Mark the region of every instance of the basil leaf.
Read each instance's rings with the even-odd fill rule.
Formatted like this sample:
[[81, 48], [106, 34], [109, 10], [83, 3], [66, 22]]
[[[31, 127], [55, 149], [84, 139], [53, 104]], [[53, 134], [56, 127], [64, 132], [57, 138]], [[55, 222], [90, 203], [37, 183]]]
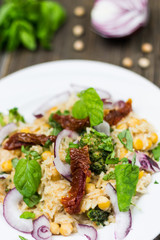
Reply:
[[33, 33], [34, 32], [29, 32], [27, 31], [28, 30], [22, 29], [19, 34], [20, 38], [20, 39], [22, 43], [27, 49], [32, 50], [32, 51], [36, 49], [37, 45], [35, 37]]
[[108, 156], [105, 163], [108, 164], [115, 164], [119, 163], [119, 158], [116, 158], [108, 159]]
[[127, 129], [118, 134], [118, 137], [120, 141], [125, 147], [127, 149], [130, 151], [133, 151], [133, 139], [131, 134], [129, 130], [130, 129]]
[[31, 212], [23, 212], [20, 216], [20, 218], [27, 219], [34, 219], [35, 218], [35, 214]]
[[17, 165], [15, 170], [14, 183], [17, 190], [25, 197], [30, 197], [34, 194], [35, 194], [37, 190], [40, 183], [41, 177], [41, 167], [39, 164], [36, 160], [20, 159]]
[[90, 125], [93, 126], [95, 126], [103, 122], [103, 103], [99, 96], [94, 88], [88, 88], [87, 90], [80, 92], [79, 97], [80, 95], [80, 100], [75, 103], [72, 109], [72, 113], [73, 117], [79, 119], [83, 119], [87, 117], [88, 116], [90, 121]]
[[79, 148], [79, 144], [75, 144], [72, 142], [69, 143], [69, 148], [66, 150], [67, 154], [65, 158], [65, 161], [70, 164], [70, 160], [71, 160], [70, 156], [70, 152], [69, 149], [72, 148]]
[[21, 236], [18, 237], [22, 240], [29, 240]]
[[15, 169], [17, 165], [19, 161], [19, 159], [18, 158], [15, 158], [11, 160], [12, 164], [12, 165]]
[[103, 180], [107, 181], [110, 180], [115, 180], [115, 171], [112, 171], [108, 173], [109, 174], [104, 175]]
[[115, 168], [116, 183], [116, 187], [117, 193], [119, 210], [122, 211], [127, 211], [129, 210], [132, 198], [136, 191], [136, 186], [138, 181], [139, 171], [139, 167], [134, 165], [133, 167], [131, 164], [123, 164], [121, 165], [116, 165]]
[[27, 206], [31, 208], [38, 204], [40, 202], [41, 196], [40, 195], [36, 193], [37, 194], [32, 195], [30, 198], [24, 197], [23, 200], [26, 204]]
[[155, 181], [154, 184], [159, 184], [159, 182]]
[[152, 150], [152, 151], [154, 158], [156, 161], [160, 161], [160, 143], [157, 144], [159, 145]]
[[123, 158], [122, 157], [121, 162], [125, 164], [125, 163], [129, 163], [128, 158]]
[[31, 160], [36, 160], [41, 159], [41, 158], [40, 154], [36, 151], [29, 150], [30, 146], [26, 147], [26, 149], [23, 145], [21, 148], [21, 153], [22, 151], [25, 155], [25, 157], [31, 159], [29, 160], [33, 159]]

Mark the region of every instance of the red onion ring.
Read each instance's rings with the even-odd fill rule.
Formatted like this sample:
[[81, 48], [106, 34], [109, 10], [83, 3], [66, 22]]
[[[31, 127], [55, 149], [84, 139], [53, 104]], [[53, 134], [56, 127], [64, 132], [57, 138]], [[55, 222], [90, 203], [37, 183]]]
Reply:
[[43, 215], [41, 216], [35, 220], [33, 222], [33, 230], [31, 234], [33, 238], [35, 238], [37, 240], [51, 240], [52, 233], [50, 231], [50, 224], [48, 218]]
[[0, 174], [0, 179], [6, 179], [9, 175], [10, 174], [2, 173], [4, 174]]
[[17, 125], [14, 123], [10, 123], [8, 124], [1, 129], [0, 132], [0, 145], [1, 145], [3, 141], [9, 134], [13, 132], [17, 129]]
[[89, 240], [97, 240], [98, 234], [96, 229], [92, 226], [82, 224], [78, 224], [76, 225], [78, 233], [83, 236], [84, 236]]
[[119, 210], [117, 197], [117, 193], [114, 187], [109, 183], [107, 183], [105, 191], [108, 196], [110, 197], [110, 201], [111, 201], [115, 214], [116, 220], [115, 226], [115, 230], [114, 235], [115, 233], [115, 239], [118, 240], [123, 240], [129, 233], [131, 229], [132, 223], [132, 219], [131, 212], [130, 210], [126, 212], [120, 212]]

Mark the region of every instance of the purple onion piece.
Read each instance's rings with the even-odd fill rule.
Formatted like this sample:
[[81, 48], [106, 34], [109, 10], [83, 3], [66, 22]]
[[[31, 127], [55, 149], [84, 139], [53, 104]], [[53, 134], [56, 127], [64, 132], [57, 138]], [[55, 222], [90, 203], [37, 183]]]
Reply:
[[117, 193], [114, 187], [109, 183], [107, 183], [105, 191], [106, 193], [110, 198], [111, 204], [112, 202], [113, 209], [115, 213], [116, 220], [115, 227], [115, 232], [114, 230], [115, 238], [117, 240], [123, 240], [129, 233], [131, 229], [132, 223], [132, 219], [131, 212], [130, 210], [126, 212], [120, 212], [119, 209], [118, 204]]
[[10, 174], [2, 173], [4, 174], [0, 174], [0, 179], [6, 179], [9, 175]]
[[17, 125], [14, 123], [10, 123], [8, 124], [1, 129], [0, 132], [0, 145], [1, 145], [4, 139], [11, 133], [17, 130]]
[[76, 140], [79, 135], [75, 132], [70, 130], [67, 130], [65, 129], [61, 131], [58, 135], [55, 142], [54, 147], [54, 156], [55, 154], [54, 164], [58, 172], [64, 177], [68, 180], [71, 181], [70, 175], [71, 177], [71, 172], [70, 165], [66, 163], [64, 163], [60, 160], [59, 153], [59, 147], [61, 142], [63, 138], [67, 137], [71, 137], [72, 139]]
[[51, 240], [52, 232], [51, 234], [50, 228], [50, 224], [48, 218], [43, 215], [41, 216], [35, 220], [33, 222], [33, 230], [31, 234], [33, 238], [35, 238], [37, 240]]
[[76, 225], [78, 233], [82, 236], [84, 236], [89, 240], [97, 240], [98, 234], [96, 229], [92, 226], [82, 224], [78, 224]]
[[120, 100], [118, 101], [113, 104], [114, 108], [120, 109], [124, 107], [125, 106], [125, 102], [122, 100]]
[[16, 188], [14, 188], [8, 192], [4, 200], [3, 205], [3, 215], [8, 224], [15, 229], [21, 232], [27, 233], [31, 233], [33, 229], [33, 223], [31, 219], [21, 219], [20, 216], [23, 213], [19, 210], [18, 206], [19, 202], [23, 200], [23, 196], [18, 192]]

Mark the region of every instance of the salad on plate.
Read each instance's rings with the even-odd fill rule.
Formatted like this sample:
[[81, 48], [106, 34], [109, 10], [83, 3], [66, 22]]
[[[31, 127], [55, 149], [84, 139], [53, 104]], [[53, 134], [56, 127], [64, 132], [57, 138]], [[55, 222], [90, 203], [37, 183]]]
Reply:
[[[31, 234], [35, 240], [49, 240], [54, 235], [68, 236], [74, 233], [78, 233], [88, 240], [98, 240], [98, 229], [107, 227], [110, 223], [114, 223], [114, 237], [119, 240], [124, 239], [132, 229], [132, 210], [141, 196], [147, 192], [147, 186], [151, 183], [152, 174], [160, 171], [158, 163], [160, 156], [160, 146], [157, 133], [153, 126], [146, 120], [136, 115], [131, 99], [114, 101], [109, 93], [100, 89], [88, 88], [72, 85], [73, 91], [60, 94], [50, 99], [38, 108], [34, 113], [35, 119], [33, 123], [27, 123], [16, 107], [9, 110], [8, 115], [0, 113], [0, 202], [3, 206], [3, 215], [8, 224], [20, 232]], [[52, 101], [57, 103], [52, 105]]]

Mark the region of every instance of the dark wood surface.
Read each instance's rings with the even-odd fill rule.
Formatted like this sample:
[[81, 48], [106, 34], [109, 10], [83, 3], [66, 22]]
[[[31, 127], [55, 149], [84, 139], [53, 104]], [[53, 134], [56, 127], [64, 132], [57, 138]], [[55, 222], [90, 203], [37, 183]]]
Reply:
[[[160, 87], [160, 0], [150, 0], [150, 16], [148, 25], [131, 36], [127, 38], [119, 40], [109, 40], [101, 38], [93, 32], [90, 23], [90, 11], [93, 5], [93, 0], [58, 0], [58, 2], [62, 3], [66, 9], [68, 14], [68, 21], [56, 35], [52, 42], [53, 50], [51, 51], [46, 51], [40, 48], [33, 52], [24, 49], [20, 49], [11, 53], [0, 53], [0, 78], [18, 70], [32, 65], [44, 62], [65, 59], [85, 59], [102, 61], [121, 66], [122, 59], [127, 56], [132, 58], [134, 62], [134, 65], [131, 70], [145, 77]], [[85, 35], [81, 37], [85, 44], [85, 49], [81, 52], [77, 52], [73, 50], [73, 42], [77, 39], [72, 34], [72, 27], [77, 24], [82, 24], [85, 28]], [[73, 10], [76, 5], [81, 5], [85, 7], [87, 12], [84, 18], [76, 18], [73, 14]], [[149, 58], [152, 64], [147, 69], [143, 70], [138, 66], [138, 59], [143, 56]], [[141, 52], [141, 45], [145, 42], [150, 42], [153, 46], [153, 52], [149, 54], [145, 54]], [[155, 239], [156, 240], [160, 240], [160, 236]]]

